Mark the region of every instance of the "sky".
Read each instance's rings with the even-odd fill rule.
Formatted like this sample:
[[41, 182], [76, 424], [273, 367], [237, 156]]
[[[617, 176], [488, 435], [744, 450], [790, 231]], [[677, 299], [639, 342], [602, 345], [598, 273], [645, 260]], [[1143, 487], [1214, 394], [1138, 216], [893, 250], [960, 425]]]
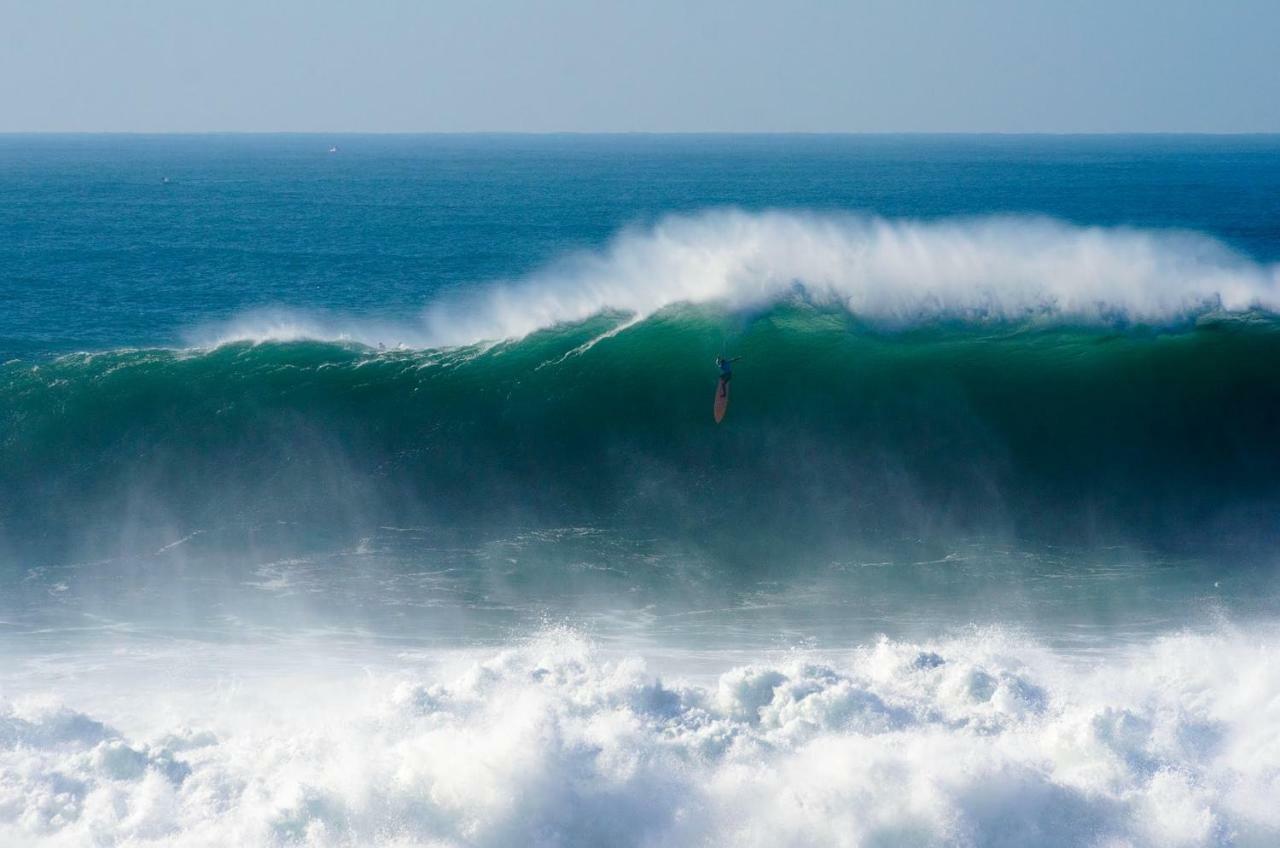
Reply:
[[254, 131], [337, 132], [1280, 132], [1280, 0], [746, 0], [351, 0], [0, 0], [0, 132], [82, 131], [159, 132]]

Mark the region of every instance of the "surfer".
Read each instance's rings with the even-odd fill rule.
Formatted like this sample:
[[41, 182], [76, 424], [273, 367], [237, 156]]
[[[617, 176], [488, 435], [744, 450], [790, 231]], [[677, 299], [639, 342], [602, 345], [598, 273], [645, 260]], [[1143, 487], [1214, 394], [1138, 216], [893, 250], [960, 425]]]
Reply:
[[742, 358], [740, 356], [731, 358], [719, 357], [716, 358], [716, 364], [720, 372], [720, 380], [723, 384], [727, 384], [732, 378], [732, 363], [737, 361]]
[[716, 364], [720, 372], [719, 379], [716, 389], [716, 395], [713, 409], [715, 422], [719, 424], [723, 419], [726, 412], [729, 400], [729, 383], [732, 378], [732, 363], [736, 361], [742, 357], [727, 358], [719, 355], [716, 359]]

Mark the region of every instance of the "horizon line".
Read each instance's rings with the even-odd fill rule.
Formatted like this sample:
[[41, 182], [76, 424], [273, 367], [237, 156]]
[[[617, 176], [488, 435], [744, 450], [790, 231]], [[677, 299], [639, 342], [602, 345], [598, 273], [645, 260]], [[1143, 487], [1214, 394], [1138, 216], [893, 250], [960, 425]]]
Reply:
[[1083, 137], [1160, 136], [1245, 137], [1280, 136], [1280, 129], [1257, 131], [1144, 130], [1124, 131], [1000, 131], [976, 130], [852, 130], [848, 131], [762, 130], [739, 131], [725, 130], [407, 130], [403, 131], [365, 130], [0, 130], [0, 137], [29, 136], [345, 136], [512, 136], [527, 137], [588, 136], [718, 136], [748, 137], [809, 136], [815, 137], [892, 136], [936, 136]]

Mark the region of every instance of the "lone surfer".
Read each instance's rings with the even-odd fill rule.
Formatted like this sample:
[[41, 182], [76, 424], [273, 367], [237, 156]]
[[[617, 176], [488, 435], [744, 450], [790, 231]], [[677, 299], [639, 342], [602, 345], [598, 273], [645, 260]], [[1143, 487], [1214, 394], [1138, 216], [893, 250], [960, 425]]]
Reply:
[[732, 363], [736, 361], [742, 357], [727, 358], [719, 355], [716, 359], [716, 364], [720, 372], [713, 410], [715, 420], [718, 425], [723, 419], [727, 410], [729, 399], [729, 383], [732, 378]]
[[720, 372], [720, 380], [722, 384], [727, 384], [732, 378], [732, 363], [737, 361], [742, 358], [740, 356], [731, 358], [719, 357], [716, 358], [716, 364]]

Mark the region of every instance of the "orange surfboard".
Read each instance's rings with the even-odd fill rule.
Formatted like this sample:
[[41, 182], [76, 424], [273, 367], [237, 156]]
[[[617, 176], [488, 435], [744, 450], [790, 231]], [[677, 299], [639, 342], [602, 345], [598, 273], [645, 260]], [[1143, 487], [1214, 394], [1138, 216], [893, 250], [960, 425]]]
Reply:
[[723, 419], [727, 410], [729, 399], [729, 383], [723, 380], [719, 380], [717, 386], [714, 403], [714, 419], [716, 423], [720, 423]]

